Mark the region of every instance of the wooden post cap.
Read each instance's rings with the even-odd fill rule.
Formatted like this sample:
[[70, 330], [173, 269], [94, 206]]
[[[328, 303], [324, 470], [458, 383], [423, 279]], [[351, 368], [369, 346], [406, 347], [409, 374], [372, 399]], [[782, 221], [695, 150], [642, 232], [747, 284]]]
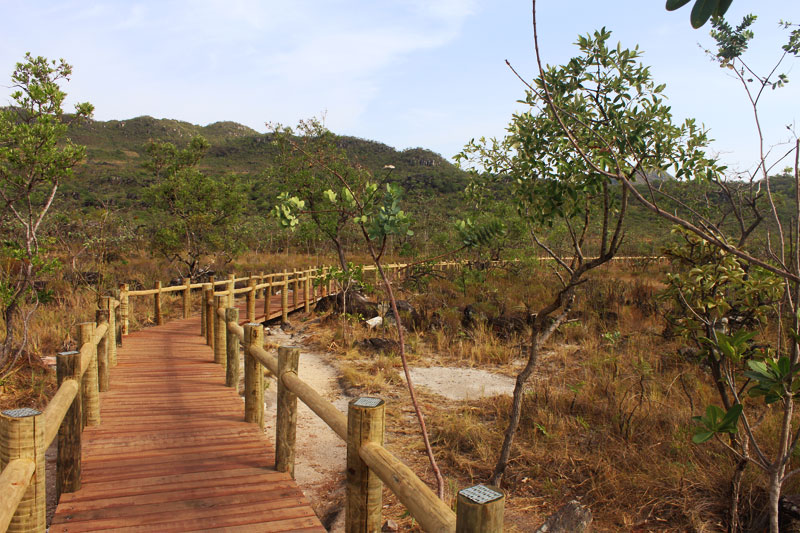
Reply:
[[499, 533], [503, 532], [504, 493], [495, 487], [480, 484], [460, 490], [457, 497], [457, 518], [456, 533]]

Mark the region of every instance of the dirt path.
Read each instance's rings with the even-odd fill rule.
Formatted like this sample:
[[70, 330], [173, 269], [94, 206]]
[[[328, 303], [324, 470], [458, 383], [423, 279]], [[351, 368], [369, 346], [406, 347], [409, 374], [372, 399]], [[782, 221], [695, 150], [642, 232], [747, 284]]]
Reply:
[[[344, 475], [346, 460], [346, 445], [331, 429], [302, 402], [298, 402], [298, 415], [295, 472], [296, 479], [315, 511], [329, 531], [337, 533], [344, 530]], [[303, 333], [292, 336], [277, 328], [272, 328], [272, 336], [266, 337], [269, 342], [279, 345], [302, 345], [299, 367], [299, 376], [342, 411], [346, 413], [349, 400], [339, 386], [339, 373], [328, 360], [332, 355], [315, 353], [303, 345]], [[265, 430], [268, 435], [274, 435], [274, 416], [277, 399], [277, 384], [273, 378], [265, 394], [266, 416]]]
[[[344, 532], [344, 471], [346, 460], [346, 445], [326, 424], [300, 401], [298, 413], [296, 464], [296, 480], [326, 527], [333, 533]], [[482, 397], [513, 393], [514, 379], [507, 376], [473, 368], [433, 367], [411, 368], [412, 378], [415, 384], [452, 401], [476, 399]], [[343, 412], [347, 412], [347, 406], [350, 399], [340, 387], [338, 370], [335, 366], [335, 354], [316, 352], [304, 344], [305, 335], [302, 328], [295, 334], [288, 334], [277, 328], [272, 328], [271, 333], [265, 340], [276, 345], [296, 345], [302, 347], [299, 368], [299, 376]], [[265, 394], [267, 418], [265, 431], [270, 435], [274, 435], [274, 416], [277, 397], [277, 385], [273, 378]]]

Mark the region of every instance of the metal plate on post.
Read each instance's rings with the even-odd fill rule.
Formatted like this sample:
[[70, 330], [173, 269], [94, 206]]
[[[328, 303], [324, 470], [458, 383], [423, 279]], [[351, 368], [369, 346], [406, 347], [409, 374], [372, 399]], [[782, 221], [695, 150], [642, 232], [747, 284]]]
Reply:
[[368, 397], [361, 397], [353, 403], [355, 406], [360, 407], [373, 408], [378, 406], [384, 401], [380, 398]]
[[58, 355], [71, 355], [78, 354], [81, 352], [77, 351], [66, 351], [64, 352], [58, 352]]
[[3, 415], [14, 418], [21, 418], [40, 415], [42, 413], [36, 409], [28, 408], [20, 408], [16, 409], [6, 410], [2, 412]]
[[484, 504], [501, 498], [503, 494], [481, 484], [463, 489], [458, 493], [460, 494], [477, 504]]

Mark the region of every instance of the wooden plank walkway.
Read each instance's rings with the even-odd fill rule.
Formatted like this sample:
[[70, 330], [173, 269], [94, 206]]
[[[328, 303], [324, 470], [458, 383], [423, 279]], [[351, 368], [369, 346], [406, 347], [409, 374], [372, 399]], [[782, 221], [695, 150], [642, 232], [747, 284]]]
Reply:
[[257, 426], [243, 422], [243, 402], [235, 390], [224, 386], [225, 375], [220, 366], [213, 363], [213, 354], [201, 336], [198, 316], [143, 330], [126, 336], [118, 352], [118, 365], [111, 370], [110, 391], [101, 394], [101, 426], [87, 427], [83, 434], [82, 489], [62, 496], [49, 532], [112, 531], [172, 532], [191, 531], [325, 532], [299, 488], [289, 475], [274, 471], [274, 448]]

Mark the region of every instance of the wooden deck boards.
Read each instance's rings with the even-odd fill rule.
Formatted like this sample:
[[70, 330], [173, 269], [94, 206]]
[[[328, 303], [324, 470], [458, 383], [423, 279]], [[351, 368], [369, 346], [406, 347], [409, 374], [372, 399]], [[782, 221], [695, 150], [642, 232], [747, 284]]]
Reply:
[[[119, 532], [237, 531], [248, 532], [325, 532], [296, 483], [288, 475], [274, 471], [274, 449], [266, 437], [255, 425], [243, 422], [243, 402], [235, 390], [224, 386], [225, 375], [220, 366], [213, 363], [213, 354], [201, 336], [198, 316], [147, 329], [126, 336], [118, 352], [118, 364], [110, 373], [110, 391], [101, 394], [101, 426], [87, 427], [83, 435], [82, 490], [61, 496], [50, 532], [112, 531]], [[280, 316], [280, 296], [273, 296], [270, 314]], [[257, 310], [263, 310], [263, 301], [257, 303]]]

